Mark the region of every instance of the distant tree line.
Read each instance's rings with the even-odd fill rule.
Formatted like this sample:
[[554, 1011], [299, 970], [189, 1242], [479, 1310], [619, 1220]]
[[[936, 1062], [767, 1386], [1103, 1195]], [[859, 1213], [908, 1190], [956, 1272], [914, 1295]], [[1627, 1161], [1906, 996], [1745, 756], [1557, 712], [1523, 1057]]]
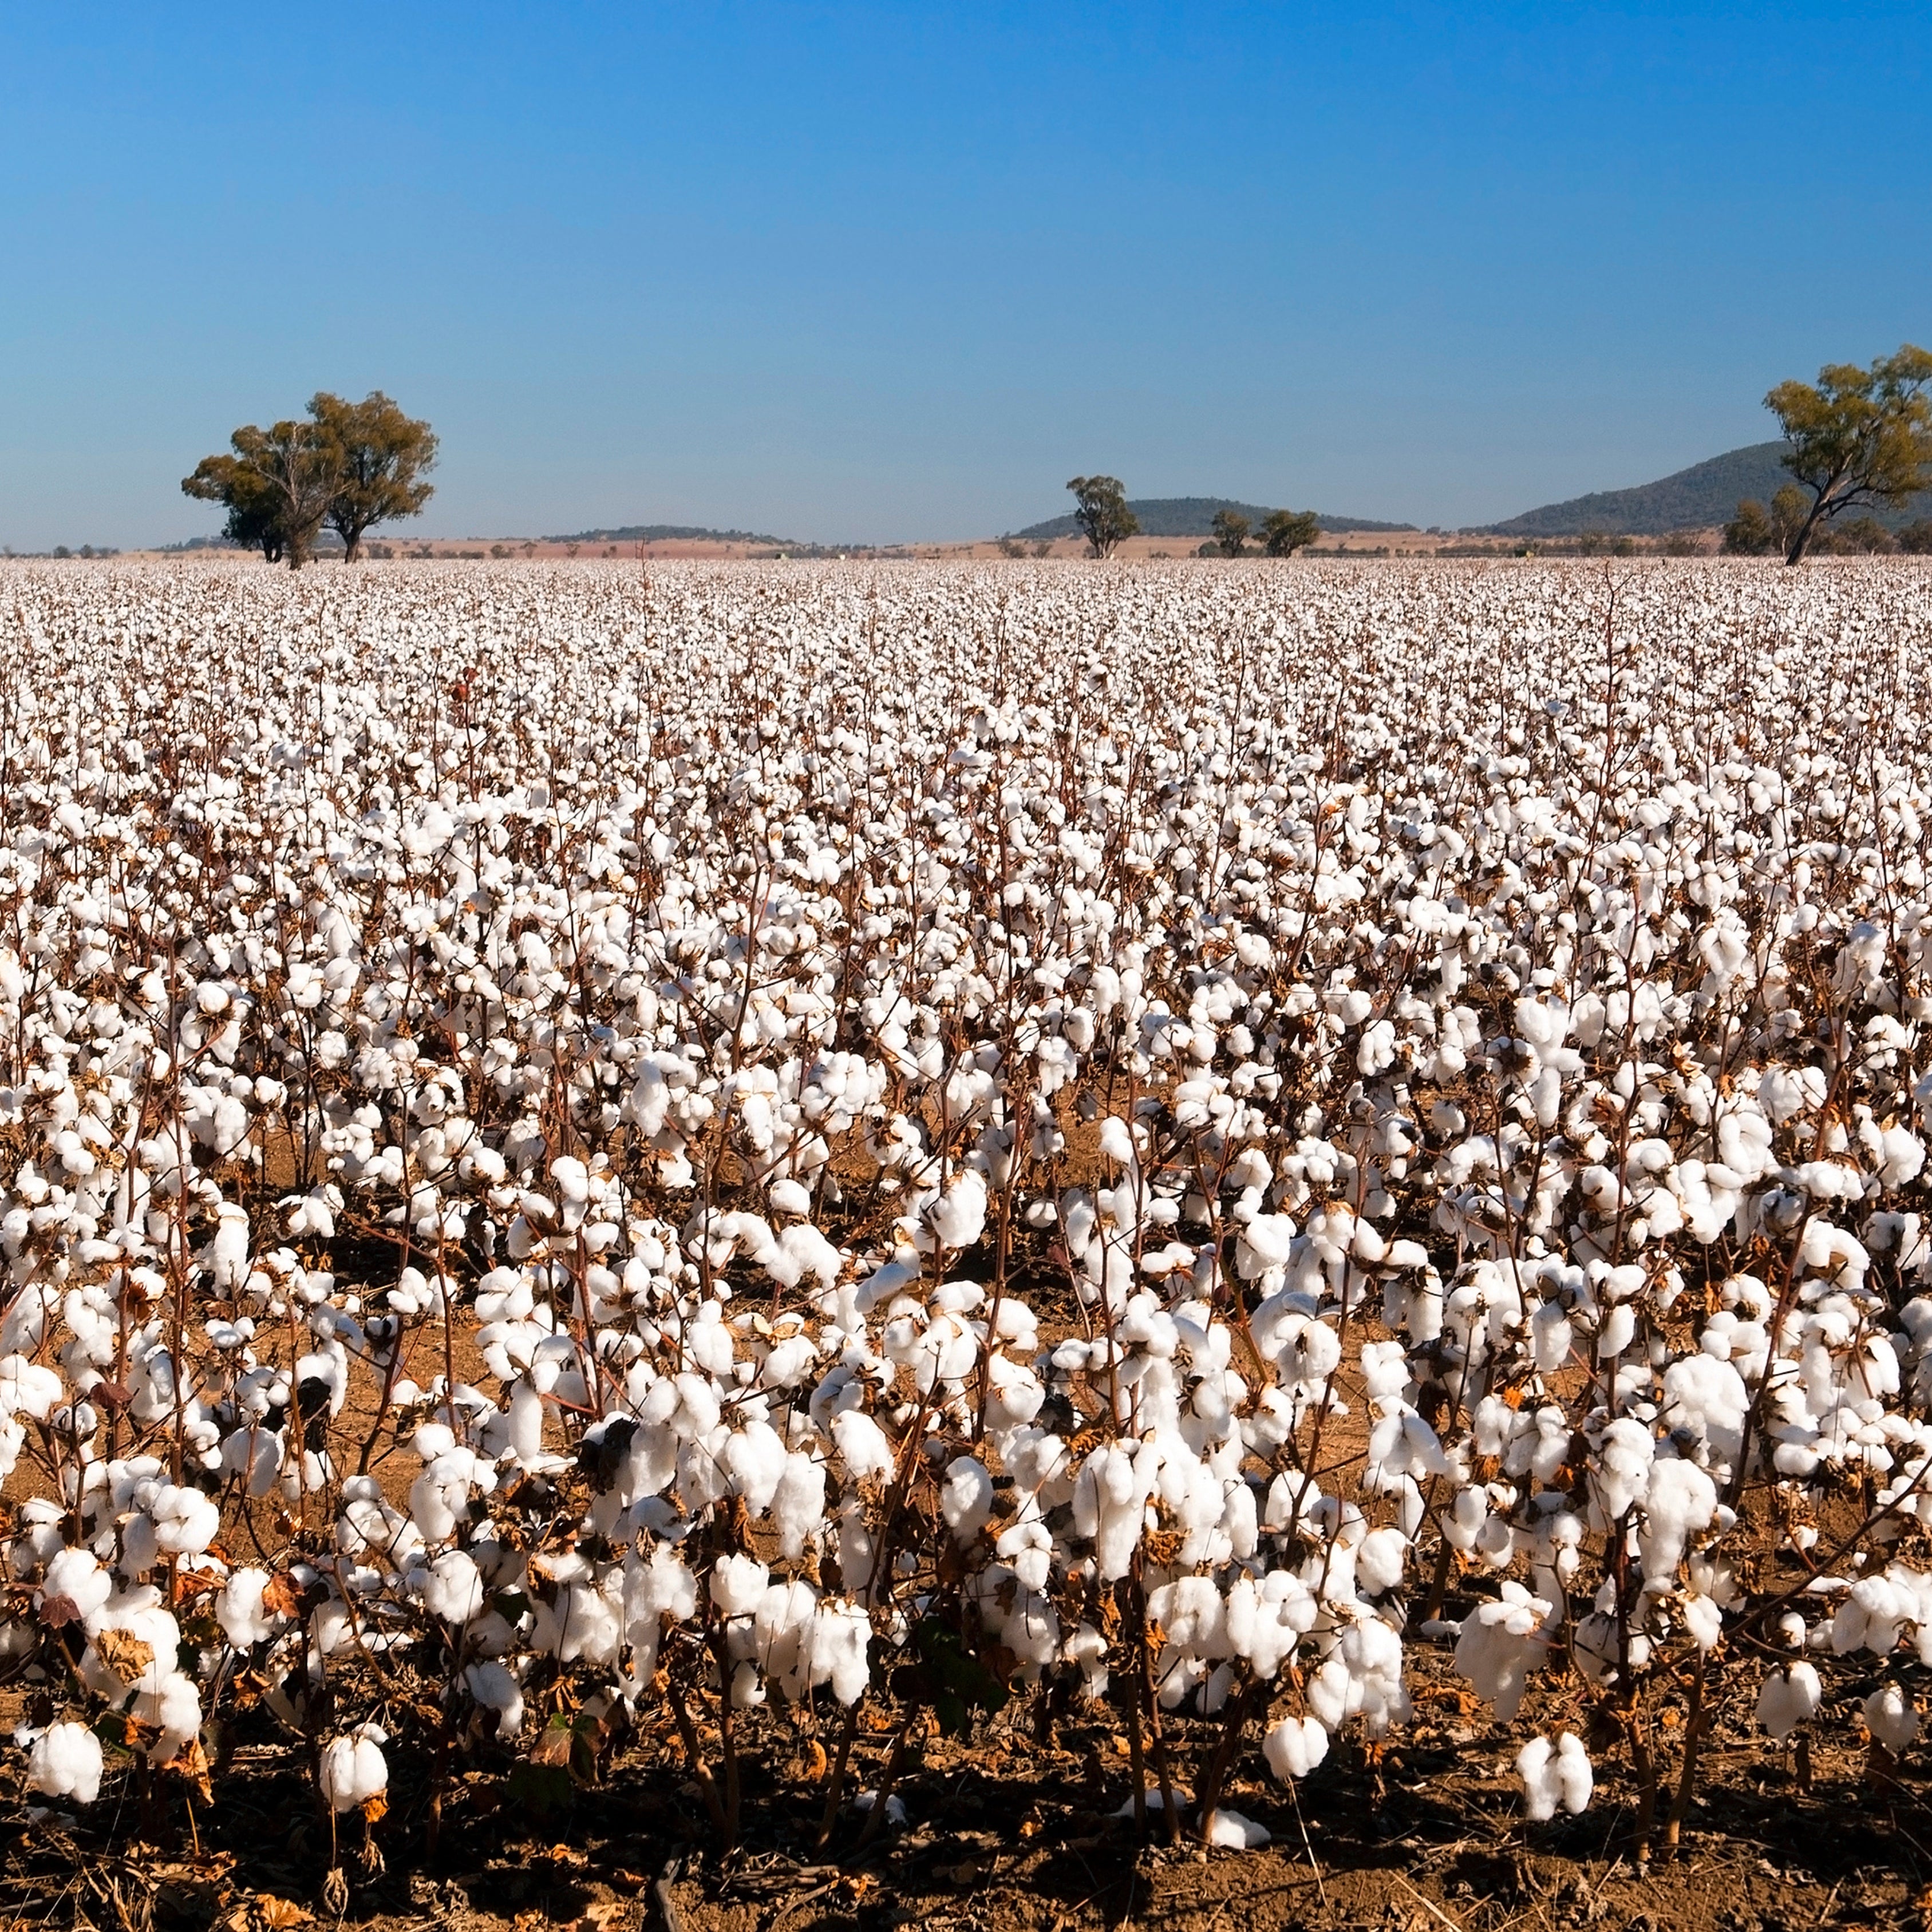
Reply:
[[310, 399], [307, 418], [280, 420], [266, 429], [248, 424], [232, 432], [230, 453], [206, 457], [182, 484], [185, 494], [226, 507], [226, 535], [232, 542], [261, 549], [266, 560], [297, 569], [310, 558], [322, 528], [332, 528], [344, 542], [345, 562], [357, 560], [364, 534], [376, 524], [418, 514], [434, 491], [422, 475], [436, 463], [438, 442], [428, 422], [410, 418], [380, 390], [355, 404], [323, 391]]
[[1894, 536], [1869, 513], [1871, 507], [1900, 506], [1932, 486], [1932, 353], [1909, 344], [1865, 368], [1851, 364], [1826, 366], [1815, 385], [1792, 380], [1778, 384], [1765, 398], [1766, 405], [1778, 417], [1790, 447], [1783, 462], [1795, 480], [1775, 492], [1768, 506], [1755, 500], [1743, 500], [1724, 530], [1724, 548], [1737, 555], [1782, 554], [1787, 565], [1797, 565], [1809, 551], [1932, 553], [1932, 522], [1921, 520]]
[[1318, 515], [1312, 511], [1298, 512], [1277, 508], [1263, 519], [1257, 532], [1245, 515], [1238, 512], [1222, 511], [1213, 519], [1213, 549], [1226, 557], [1237, 558], [1245, 555], [1250, 536], [1258, 537], [1264, 554], [1276, 557], [1286, 556], [1310, 544], [1321, 533]]
[[[1139, 525], [1119, 479], [1106, 475], [1074, 477], [1066, 486], [1076, 496], [1075, 520], [1095, 558], [1110, 556], [1122, 541], [1138, 532]], [[1266, 555], [1285, 557], [1312, 543], [1321, 532], [1318, 516], [1312, 512], [1274, 511], [1264, 518], [1257, 532], [1246, 517], [1238, 512], [1223, 510], [1213, 519], [1214, 542], [1202, 552], [1235, 557], [1245, 555], [1250, 538], [1257, 536]]]

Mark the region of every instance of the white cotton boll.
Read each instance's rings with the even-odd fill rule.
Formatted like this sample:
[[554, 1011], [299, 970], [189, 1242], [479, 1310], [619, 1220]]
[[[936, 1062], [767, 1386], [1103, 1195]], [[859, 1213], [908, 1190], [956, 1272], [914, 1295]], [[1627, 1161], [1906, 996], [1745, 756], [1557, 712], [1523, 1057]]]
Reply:
[[[908, 1820], [908, 1812], [902, 1799], [896, 1793], [886, 1798], [884, 1816], [886, 1828], [893, 1830], [902, 1829]], [[879, 1794], [876, 1790], [868, 1789], [860, 1792], [854, 1800], [854, 1810], [859, 1816], [867, 1816], [878, 1802]]]
[[789, 1561], [802, 1556], [807, 1540], [821, 1533], [825, 1527], [826, 1471], [824, 1465], [808, 1454], [795, 1452], [788, 1456], [771, 1502], [770, 1514], [778, 1532], [781, 1556]]
[[1517, 1755], [1515, 1768], [1524, 1786], [1527, 1816], [1534, 1822], [1551, 1819], [1558, 1805], [1575, 1815], [1587, 1808], [1594, 1789], [1594, 1772], [1580, 1741], [1573, 1733], [1564, 1732], [1552, 1746], [1550, 1739], [1539, 1736], [1528, 1742]]
[[1905, 1127], [1895, 1126], [1884, 1130], [1880, 1137], [1880, 1179], [1888, 1190], [1903, 1187], [1917, 1178], [1924, 1166], [1927, 1153], [1922, 1143]]
[[791, 1288], [809, 1275], [822, 1292], [835, 1286], [844, 1264], [840, 1250], [817, 1227], [800, 1221], [787, 1227], [778, 1239], [774, 1251], [764, 1259], [766, 1272], [784, 1287]]
[[1266, 1826], [1236, 1810], [1217, 1807], [1209, 1828], [1208, 1844], [1211, 1847], [1238, 1850], [1258, 1849], [1270, 1843], [1271, 1834]]
[[830, 1426], [834, 1444], [848, 1474], [855, 1480], [882, 1479], [891, 1474], [896, 1461], [889, 1439], [873, 1417], [856, 1408], [833, 1415]]
[[800, 1333], [776, 1342], [767, 1354], [760, 1373], [760, 1382], [769, 1390], [788, 1390], [800, 1386], [817, 1363], [817, 1348], [810, 1337]]
[[992, 1477], [982, 1463], [972, 1457], [960, 1456], [949, 1464], [940, 1498], [941, 1513], [956, 1541], [963, 1545], [973, 1542], [989, 1518], [994, 1506], [994, 1492]]
[[1636, 1312], [1629, 1304], [1622, 1304], [1610, 1310], [1603, 1320], [1597, 1339], [1597, 1354], [1600, 1360], [1609, 1361], [1621, 1356], [1630, 1346], [1636, 1333]]
[[1524, 1788], [1528, 1819], [1535, 1822], [1546, 1821], [1553, 1816], [1561, 1794], [1551, 1764], [1554, 1753], [1550, 1740], [1540, 1736], [1531, 1738], [1520, 1750], [1515, 1761], [1515, 1771]]
[[1114, 1443], [1097, 1448], [1086, 1458], [1078, 1474], [1072, 1502], [1076, 1531], [1093, 1540], [1096, 1567], [1102, 1582], [1114, 1582], [1127, 1574], [1144, 1528], [1144, 1513], [1148, 1492], [1132, 1455], [1123, 1446]]
[[830, 1603], [820, 1605], [816, 1616], [812, 1642], [814, 1682], [828, 1682], [836, 1700], [849, 1708], [864, 1694], [870, 1678], [867, 1652], [872, 1634], [871, 1618], [862, 1606], [850, 1603]]
[[62, 1378], [56, 1371], [14, 1354], [0, 1361], [0, 1411], [10, 1416], [23, 1415], [36, 1422], [46, 1423], [56, 1406], [63, 1400], [67, 1391]]
[[731, 1618], [754, 1612], [770, 1583], [770, 1572], [766, 1565], [749, 1556], [734, 1555], [724, 1558], [714, 1566], [710, 1580], [710, 1596], [713, 1606], [723, 1616]]
[[1399, 1528], [1385, 1526], [1369, 1533], [1364, 1539], [1355, 1557], [1355, 1579], [1358, 1588], [1372, 1595], [1397, 1588], [1401, 1582], [1406, 1562], [1408, 1540]]
[[1776, 1742], [1784, 1742], [1799, 1725], [1811, 1719], [1822, 1703], [1822, 1685], [1815, 1667], [1801, 1658], [1782, 1669], [1773, 1671], [1762, 1685], [1756, 1706], [1756, 1720]]
[[784, 1473], [788, 1454], [783, 1439], [767, 1423], [754, 1418], [732, 1434], [724, 1448], [724, 1468], [734, 1490], [743, 1498], [747, 1510], [754, 1516], [764, 1514], [770, 1507]]
[[88, 1623], [102, 1609], [113, 1592], [113, 1579], [89, 1550], [68, 1547], [58, 1551], [50, 1562], [38, 1600], [41, 1606], [64, 1599], [83, 1623]]
[[803, 1216], [811, 1213], [812, 1198], [809, 1190], [796, 1180], [786, 1176], [774, 1179], [767, 1189], [767, 1202], [775, 1213]]
[[1888, 1576], [1868, 1576], [1856, 1581], [1831, 1622], [1828, 1640], [1834, 1654], [1845, 1655], [1864, 1648], [1881, 1657], [1896, 1646], [1906, 1623], [1918, 1620], [1918, 1605]]
[[520, 1467], [528, 1468], [542, 1459], [544, 1408], [541, 1394], [527, 1378], [518, 1381], [508, 1405], [508, 1448], [512, 1456]]
[[1606, 1522], [1616, 1522], [1650, 1485], [1650, 1466], [1656, 1454], [1656, 1438], [1634, 1416], [1621, 1416], [1604, 1429], [1604, 1438], [1590, 1475], [1590, 1484], [1596, 1491], [1596, 1503]]
[[465, 1686], [479, 1707], [494, 1713], [498, 1719], [496, 1734], [500, 1741], [514, 1738], [521, 1731], [526, 1710], [520, 1684], [510, 1670], [498, 1660], [484, 1660], [466, 1666], [463, 1674]]
[[[193, 1678], [178, 1670], [166, 1672], [157, 1689], [136, 1691], [131, 1712], [137, 1720], [154, 1727], [156, 1735], [146, 1754], [151, 1763], [164, 1765], [172, 1762], [201, 1730], [202, 1708], [199, 1687]], [[160, 1668], [158, 1663], [146, 1675], [152, 1675]]]
[[946, 1248], [957, 1250], [969, 1248], [979, 1240], [984, 1228], [988, 1197], [986, 1180], [976, 1170], [967, 1168], [957, 1174], [944, 1195], [928, 1208], [926, 1218], [934, 1239]]
[[97, 1799], [104, 1765], [101, 1743], [90, 1728], [70, 1720], [52, 1724], [36, 1738], [28, 1751], [26, 1781], [28, 1789], [56, 1799], [70, 1799], [80, 1805], [92, 1804]]
[[386, 1733], [374, 1724], [364, 1724], [350, 1732], [328, 1741], [322, 1748], [318, 1776], [322, 1793], [334, 1812], [340, 1814], [359, 1808], [386, 1790], [388, 1769], [381, 1748], [387, 1741]]
[[1498, 1600], [1480, 1605], [1463, 1621], [1454, 1653], [1455, 1667], [1494, 1709], [1499, 1721], [1514, 1721], [1532, 1672], [1548, 1646], [1540, 1632], [1552, 1607], [1546, 1600], [1532, 1597], [1521, 1585], [1505, 1581]]
[[161, 1487], [150, 1508], [157, 1550], [162, 1555], [195, 1555], [206, 1550], [220, 1531], [220, 1510], [213, 1500], [198, 1490], [171, 1484]]
[[1565, 1732], [1559, 1737], [1554, 1767], [1563, 1808], [1574, 1816], [1586, 1810], [1594, 1792], [1594, 1770], [1583, 1744], [1574, 1734]]
[[660, 1544], [651, 1549], [647, 1562], [627, 1563], [627, 1618], [669, 1617], [682, 1622], [694, 1615], [697, 1604], [697, 1579], [674, 1547]]
[[1888, 1750], [1897, 1754], [1910, 1747], [1921, 1730], [1921, 1715], [1898, 1684], [1886, 1684], [1862, 1700], [1861, 1710], [1868, 1729], [1873, 1738]]
[[1646, 1578], [1656, 1580], [1672, 1576], [1683, 1557], [1690, 1533], [1707, 1528], [1715, 1517], [1718, 1504], [1718, 1490], [1711, 1475], [1695, 1464], [1673, 1457], [1654, 1462], [1646, 1490], [1640, 1546]]
[[264, 1606], [264, 1594], [271, 1580], [268, 1571], [252, 1566], [232, 1572], [215, 1600], [215, 1616], [229, 1643], [238, 1651], [247, 1650], [267, 1640], [274, 1633], [274, 1619]]
[[1722, 1609], [1711, 1597], [1694, 1592], [1688, 1593], [1683, 1600], [1682, 1613], [1685, 1628], [1700, 1651], [1709, 1652], [1719, 1641], [1723, 1634]]
[[1242, 1280], [1252, 1281], [1286, 1265], [1290, 1258], [1297, 1233], [1296, 1223], [1285, 1214], [1256, 1214], [1238, 1227], [1236, 1248], [1236, 1268]]
[[1286, 1718], [1269, 1729], [1264, 1738], [1264, 1754], [1271, 1771], [1278, 1780], [1284, 1784], [1305, 1777], [1324, 1760], [1329, 1743], [1328, 1732], [1313, 1718]]
[[1539, 1372], [1548, 1376], [1560, 1370], [1568, 1360], [1574, 1340], [1574, 1327], [1561, 1304], [1552, 1300], [1540, 1306], [1531, 1316], [1529, 1336], [1533, 1365]]
[[484, 1599], [484, 1586], [478, 1565], [469, 1554], [458, 1549], [442, 1552], [427, 1568], [422, 1589], [422, 1601], [430, 1614], [453, 1624], [466, 1624], [482, 1610]]

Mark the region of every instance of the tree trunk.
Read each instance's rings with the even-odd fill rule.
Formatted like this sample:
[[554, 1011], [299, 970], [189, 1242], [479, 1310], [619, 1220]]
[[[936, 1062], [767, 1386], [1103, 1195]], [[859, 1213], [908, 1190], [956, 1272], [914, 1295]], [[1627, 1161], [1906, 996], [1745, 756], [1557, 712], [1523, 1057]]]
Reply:
[[1793, 538], [1785, 558], [1786, 566], [1794, 566], [1802, 561], [1817, 524], [1822, 519], [1831, 498], [1827, 492], [1818, 496]]

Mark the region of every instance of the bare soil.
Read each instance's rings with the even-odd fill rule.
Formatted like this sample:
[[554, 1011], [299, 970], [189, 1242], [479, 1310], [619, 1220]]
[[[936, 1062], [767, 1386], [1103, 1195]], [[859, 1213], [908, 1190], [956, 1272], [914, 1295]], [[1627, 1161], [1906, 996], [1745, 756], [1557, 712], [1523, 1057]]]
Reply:
[[[848, 1802], [820, 1845], [835, 1714], [760, 1714], [746, 1763], [746, 1843], [722, 1856], [668, 1728], [633, 1732], [582, 1786], [476, 1754], [446, 1792], [434, 1846], [428, 1790], [392, 1788], [388, 1813], [371, 1828], [352, 1816], [332, 1829], [300, 1749], [278, 1740], [260, 1707], [236, 1719], [220, 1802], [210, 1807], [172, 1788], [78, 1825], [34, 1814], [16, 1796], [0, 1809], [0, 1912], [10, 1925], [93, 1925], [113, 1932], [218, 1925], [248, 1932], [340, 1918], [382, 1932], [428, 1927], [476, 1932], [572, 1923], [590, 1932], [790, 1932], [923, 1926], [934, 1932], [1082, 1932], [1084, 1928], [1640, 1928], [1663, 1932], [1785, 1932], [1830, 1925], [1920, 1930], [1932, 1922], [1932, 1826], [1922, 1762], [1876, 1772], [1856, 1749], [1816, 1749], [1804, 1790], [1787, 1755], [1753, 1730], [1742, 1685], [1718, 1718], [1682, 1844], [1640, 1872], [1632, 1862], [1633, 1785], [1616, 1756], [1600, 1755], [1597, 1799], [1584, 1816], [1526, 1826], [1510, 1762], [1514, 1741], [1442, 1676], [1415, 1683], [1416, 1720], [1382, 1752], [1341, 1744], [1298, 1796], [1262, 1775], [1235, 1780], [1223, 1802], [1269, 1827], [1274, 1842], [1245, 1853], [1167, 1844], [1156, 1813], [1150, 1845], [1136, 1846], [1127, 1760], [1108, 1713], [1062, 1721], [1042, 1743], [1030, 1708], [1016, 1702], [970, 1737], [930, 1738], [898, 1783], [907, 1822], [868, 1844]], [[846, 1790], [878, 1785], [892, 1739], [861, 1729]], [[1177, 1777], [1188, 1780], [1210, 1743], [1210, 1726], [1169, 1720]], [[1568, 1719], [1566, 1708], [1538, 1712], [1534, 1690], [1524, 1716], [1546, 1729]], [[398, 1731], [427, 1714], [397, 1710]], [[1417, 1646], [1422, 1672], [1440, 1656]]]

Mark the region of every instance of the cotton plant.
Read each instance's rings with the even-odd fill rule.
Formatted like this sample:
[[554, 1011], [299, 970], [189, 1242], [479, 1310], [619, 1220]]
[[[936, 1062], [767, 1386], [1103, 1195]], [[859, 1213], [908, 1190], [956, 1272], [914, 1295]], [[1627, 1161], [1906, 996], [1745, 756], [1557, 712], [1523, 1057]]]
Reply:
[[[310, 1748], [331, 1811], [377, 1813], [392, 1768], [530, 1746], [538, 1694], [560, 1684], [600, 1739], [667, 1718], [720, 1832], [739, 1833], [737, 1767], [773, 1711], [819, 1710], [845, 1739], [832, 1798], [870, 1789], [862, 1831], [904, 1812], [890, 1766], [916, 1751], [935, 1658], [1054, 1713], [1085, 1706], [1128, 1731], [1142, 1818], [1220, 1845], [1259, 1842], [1220, 1796], [1244, 1750], [1291, 1782], [1400, 1732], [1424, 1646], [1511, 1733], [1530, 1816], [1582, 1808], [1598, 1772], [1550, 1710], [1588, 1709], [1654, 1808], [1656, 1705], [1691, 1684], [1690, 1752], [1726, 1676], [1768, 1654], [1754, 1708], [1773, 1744], [1855, 1720], [1886, 1753], [1912, 1753], [1932, 1640], [1932, 1292], [1924, 684], [1932, 624], [1917, 578], [1880, 564], [1761, 580], [1714, 568], [1619, 582], [1555, 566], [1468, 576], [1420, 566], [1248, 580], [1183, 568], [1122, 579], [1042, 570], [494, 570], [394, 572], [345, 583], [206, 566], [52, 570], [13, 565], [0, 744], [0, 1465], [18, 1493], [0, 1656], [58, 1706], [17, 1738], [28, 1786], [51, 1805], [94, 1804], [129, 1755], [193, 1776], [244, 1671]], [[895, 1753], [868, 1788], [866, 1713], [884, 1708]], [[375, 1676], [408, 1670], [423, 1692], [399, 1718]], [[1714, 647], [1751, 672], [1714, 694]]]

